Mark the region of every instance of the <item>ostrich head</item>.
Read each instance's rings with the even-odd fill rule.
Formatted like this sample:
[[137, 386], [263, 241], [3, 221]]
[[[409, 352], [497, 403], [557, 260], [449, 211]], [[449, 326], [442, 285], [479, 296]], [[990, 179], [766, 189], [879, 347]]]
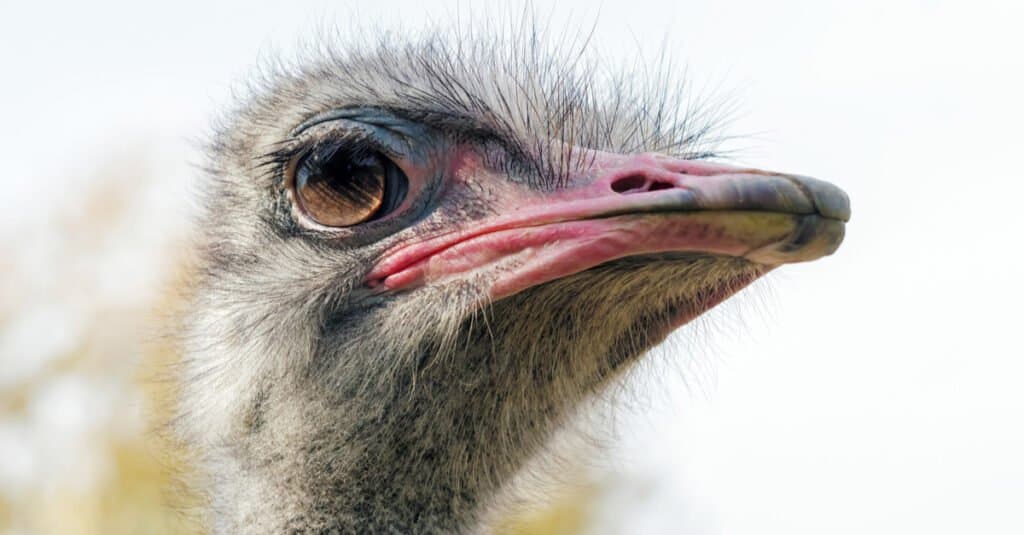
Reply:
[[329, 52], [297, 69], [277, 73], [222, 125], [211, 146], [199, 243], [199, 272], [186, 326], [181, 428], [206, 472], [211, 524], [216, 532], [274, 533], [331, 531], [447, 532], [472, 530], [494, 495], [580, 406], [670, 333], [778, 265], [816, 259], [837, 249], [850, 211], [841, 190], [816, 179], [711, 163], [702, 111], [684, 108], [685, 96], [654, 83], [637, 84], [632, 73], [608, 77], [574, 52], [552, 52], [536, 39], [521, 35], [517, 42], [431, 38], [408, 43], [384, 40], [355, 50]]

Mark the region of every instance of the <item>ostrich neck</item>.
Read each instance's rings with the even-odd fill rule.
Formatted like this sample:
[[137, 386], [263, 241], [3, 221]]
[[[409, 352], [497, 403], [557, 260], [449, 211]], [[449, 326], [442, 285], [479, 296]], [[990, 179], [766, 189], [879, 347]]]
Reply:
[[[224, 494], [226, 506], [238, 508], [226, 515], [223, 532], [344, 532], [455, 533], [470, 531], [497, 492], [543, 444], [575, 400], [566, 400], [560, 374], [551, 369], [511, 366], [512, 358], [490, 351], [468, 354], [398, 372], [384, 388], [373, 389], [355, 381], [339, 384], [307, 379], [265, 388], [258, 396], [248, 420], [248, 437], [230, 451], [230, 486]], [[456, 367], [453, 362], [472, 363]]]

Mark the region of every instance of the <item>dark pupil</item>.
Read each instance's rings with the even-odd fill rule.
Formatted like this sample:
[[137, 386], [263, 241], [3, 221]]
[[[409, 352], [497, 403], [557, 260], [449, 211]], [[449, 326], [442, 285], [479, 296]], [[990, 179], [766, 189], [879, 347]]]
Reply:
[[385, 194], [386, 168], [384, 159], [377, 153], [362, 151], [352, 151], [337, 147], [327, 147], [314, 151], [299, 163], [296, 179], [296, 189], [300, 203], [305, 212], [318, 223], [329, 226], [347, 226], [365, 221], [373, 216], [381, 207]]

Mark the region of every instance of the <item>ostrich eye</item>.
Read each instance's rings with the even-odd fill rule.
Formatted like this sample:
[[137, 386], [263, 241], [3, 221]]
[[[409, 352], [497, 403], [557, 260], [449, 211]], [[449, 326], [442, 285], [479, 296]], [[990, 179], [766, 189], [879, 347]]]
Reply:
[[294, 193], [298, 206], [304, 213], [318, 224], [331, 227], [346, 227], [384, 217], [394, 210], [403, 200], [407, 187], [407, 179], [400, 169], [389, 159], [378, 152], [352, 148], [339, 144], [328, 144], [314, 149], [303, 156], [297, 163], [294, 173]]

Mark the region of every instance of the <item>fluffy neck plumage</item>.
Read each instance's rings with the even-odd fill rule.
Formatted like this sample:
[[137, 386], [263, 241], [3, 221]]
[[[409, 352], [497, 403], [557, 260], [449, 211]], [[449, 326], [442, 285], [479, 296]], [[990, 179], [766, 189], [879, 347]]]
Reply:
[[[569, 390], [554, 366], [539, 366], [533, 370], [510, 365], [524, 354], [504, 348], [483, 350], [475, 343], [439, 362], [426, 355], [412, 368], [397, 370], [383, 387], [344, 385], [311, 376], [278, 382], [260, 392], [245, 420], [248, 430], [223, 452], [231, 460], [221, 465], [225, 493], [220, 504], [224, 532], [321, 532], [336, 528], [344, 532], [460, 532], [471, 529], [499, 489], [542, 444], [572, 403], [562, 392]], [[558, 355], [542, 355], [549, 362], [557, 362]]]
[[[422, 304], [435, 303], [425, 291], [418, 301], [335, 317], [266, 315], [278, 326], [293, 326], [288, 335], [252, 336], [252, 330], [240, 331], [234, 342], [221, 346], [222, 359], [194, 354], [190, 425], [211, 475], [214, 524], [220, 533], [340, 532], [470, 532], [498, 492], [578, 406], [662, 337], [693, 295], [749, 268], [702, 257], [693, 260], [626, 259], [519, 294], [449, 326], [444, 315], [418, 314]], [[293, 325], [308, 326], [305, 335], [294, 330]], [[257, 339], [264, 352], [253, 353]]]

